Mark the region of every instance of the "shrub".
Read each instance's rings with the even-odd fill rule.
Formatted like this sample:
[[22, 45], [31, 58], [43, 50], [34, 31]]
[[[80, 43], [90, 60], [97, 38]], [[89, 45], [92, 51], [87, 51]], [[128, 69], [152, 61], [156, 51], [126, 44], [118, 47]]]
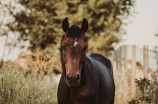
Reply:
[[158, 104], [158, 76], [156, 71], [150, 71], [150, 69], [147, 73], [151, 75], [151, 78], [144, 78], [146, 77], [142, 78], [138, 79], [140, 80], [136, 79], [135, 81], [137, 85], [137, 87], [139, 90], [135, 99], [133, 99], [127, 103], [130, 104], [143, 104], [141, 103], [145, 104], [143, 103], [148, 104]]
[[[15, 63], [20, 64], [19, 65], [24, 68], [22, 69], [25, 70], [25, 76], [29, 75], [31, 73], [35, 73], [40, 74], [38, 73], [43, 73], [43, 75], [49, 75], [53, 73], [58, 74], [60, 74], [62, 71], [61, 65], [60, 58], [59, 50], [54, 50], [49, 48], [51, 47], [47, 47], [46, 49], [42, 51], [43, 52], [29, 54], [21, 56], [20, 58], [15, 61]], [[23, 64], [21, 65], [20, 65], [21, 63]], [[23, 61], [25, 62], [21, 62], [22, 61]]]

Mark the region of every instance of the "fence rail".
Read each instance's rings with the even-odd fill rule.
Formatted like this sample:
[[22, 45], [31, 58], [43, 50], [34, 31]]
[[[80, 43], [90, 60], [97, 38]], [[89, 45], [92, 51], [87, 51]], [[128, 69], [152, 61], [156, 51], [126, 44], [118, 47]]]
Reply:
[[116, 89], [115, 100], [115, 104], [125, 104], [136, 96], [137, 90], [135, 82], [135, 79], [139, 79], [145, 77], [150, 77], [148, 73], [147, 72], [148, 70], [152, 70], [154, 71], [158, 70], [158, 53], [155, 49], [155, 51], [151, 50], [148, 49], [148, 46], [143, 46], [143, 48], [140, 48], [134, 45], [133, 46], [127, 45], [123, 45], [125, 46], [122, 46], [114, 52], [112, 53], [110, 57], [109, 57], [112, 62], [113, 66], [114, 73], [114, 77]]

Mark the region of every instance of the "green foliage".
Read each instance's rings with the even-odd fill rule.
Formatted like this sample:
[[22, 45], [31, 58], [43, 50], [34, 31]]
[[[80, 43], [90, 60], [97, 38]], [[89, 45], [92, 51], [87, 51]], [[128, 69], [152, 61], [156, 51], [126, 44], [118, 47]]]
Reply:
[[31, 75], [26, 78], [24, 75], [25, 74], [25, 70], [23, 70], [17, 65], [11, 62], [6, 62], [8, 63], [4, 63], [4, 64], [0, 70], [0, 104], [57, 104], [56, 97], [56, 86], [51, 85], [50, 83], [46, 83], [42, 81], [42, 75], [38, 75], [38, 79], [37, 80], [36, 73], [32, 73]]
[[157, 104], [158, 102], [158, 76], [157, 74], [153, 74], [151, 75], [152, 79], [152, 80], [147, 79], [149, 78], [144, 78], [146, 77], [139, 79], [141, 80], [136, 79], [136, 81], [135, 81], [139, 90], [138, 92], [140, 92], [140, 94], [137, 94], [136, 98], [131, 100], [131, 101], [127, 103], [129, 104], [141, 104], [145, 103], [150, 104]]
[[43, 49], [50, 44], [56, 44], [57, 42], [57, 47], [59, 47], [60, 40], [63, 33], [61, 26], [62, 20], [66, 17], [70, 18], [69, 19], [70, 25], [75, 24], [80, 26], [83, 18], [87, 19], [89, 23], [89, 28], [86, 34], [89, 40], [89, 52], [92, 52], [101, 53], [105, 55], [108, 55], [109, 51], [113, 50], [113, 48], [112, 44], [114, 43], [118, 43], [121, 39], [121, 35], [124, 34], [124, 30], [121, 27], [123, 23], [123, 19], [127, 17], [130, 13], [130, 8], [134, 6], [134, 0], [73, 0], [59, 0], [19, 0], [15, 0], [18, 5], [22, 8], [20, 12], [14, 12], [19, 8], [16, 6], [12, 5], [8, 3], [7, 5], [10, 13], [14, 18], [14, 22], [10, 23], [7, 24], [10, 30], [15, 32], [16, 31], [20, 32], [20, 36], [19, 40], [23, 39], [25, 41], [29, 40], [30, 42], [30, 49], [33, 50], [39, 47]]

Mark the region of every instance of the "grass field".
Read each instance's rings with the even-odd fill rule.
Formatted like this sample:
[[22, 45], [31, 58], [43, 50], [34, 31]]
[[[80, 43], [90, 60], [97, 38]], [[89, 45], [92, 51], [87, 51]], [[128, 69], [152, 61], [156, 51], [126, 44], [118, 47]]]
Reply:
[[[53, 61], [56, 60], [52, 58], [48, 60], [49, 57], [44, 59], [47, 61], [32, 61], [28, 58], [28, 63], [26, 68], [21, 68], [20, 66], [13, 62], [5, 62], [1, 68], [0, 69], [0, 104], [57, 104], [57, 82], [59, 82], [59, 76], [57, 77], [58, 79], [51, 80], [45, 80], [44, 73], [47, 72], [47, 75], [51, 75], [51, 74], [55, 68], [59, 67], [58, 69], [61, 69], [59, 64], [53, 64], [57, 61]], [[127, 78], [129, 77], [129, 73], [123, 72], [124, 74], [122, 75], [117, 72], [114, 71], [114, 76], [116, 89], [115, 100], [115, 104], [127, 104], [127, 102], [131, 100], [130, 97], [130, 92], [132, 92], [125, 89], [129, 89], [127, 82], [128, 82]], [[153, 87], [157, 90], [153, 90], [151, 91], [155, 91], [156, 94], [158, 92], [157, 87]], [[128, 103], [131, 104], [137, 104], [135, 103]], [[37, 72], [40, 71], [40, 73]], [[141, 85], [144, 86], [144, 85], [145, 84]], [[136, 72], [139, 73], [141, 72]]]
[[43, 75], [42, 73], [38, 74], [36, 72], [34, 73], [30, 73], [30, 74], [26, 76], [26, 71], [21, 68], [17, 65], [13, 64], [12, 62], [8, 62], [0, 68], [0, 104], [57, 104], [57, 98], [56, 96], [57, 86], [52, 83], [48, 83], [47, 81], [43, 81]]

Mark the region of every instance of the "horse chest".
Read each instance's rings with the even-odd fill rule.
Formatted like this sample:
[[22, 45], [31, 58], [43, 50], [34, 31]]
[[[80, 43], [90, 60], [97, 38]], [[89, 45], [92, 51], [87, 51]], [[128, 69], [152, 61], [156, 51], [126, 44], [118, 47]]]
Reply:
[[74, 103], [72, 104], [92, 104], [97, 101], [97, 96], [95, 95], [97, 95], [95, 90], [97, 89], [91, 90], [87, 88], [88, 89], [83, 89], [82, 91], [82, 89], [74, 93], [75, 92], [71, 92], [71, 96], [70, 94], [71, 98], [70, 96], [72, 102]]

